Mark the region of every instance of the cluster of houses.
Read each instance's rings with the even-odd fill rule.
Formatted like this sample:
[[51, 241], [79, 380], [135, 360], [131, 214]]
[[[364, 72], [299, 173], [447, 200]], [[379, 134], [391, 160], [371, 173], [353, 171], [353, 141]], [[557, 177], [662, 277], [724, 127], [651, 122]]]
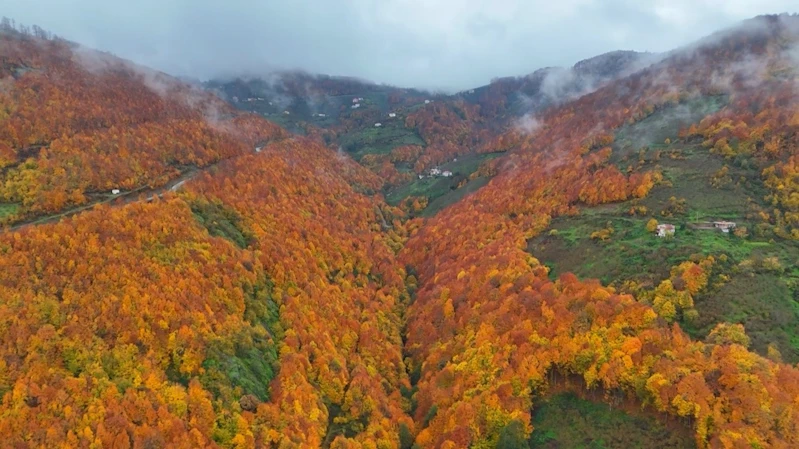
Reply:
[[[735, 222], [727, 221], [715, 221], [711, 222], [704, 222], [691, 226], [695, 229], [704, 230], [718, 229], [723, 233], [727, 234], [736, 228], [737, 224]], [[661, 238], [674, 235], [676, 231], [675, 225], [669, 224], [659, 224], [656, 229], [656, 235]]]
[[[393, 113], [389, 113], [388, 116], [390, 118], [396, 118], [397, 114], [392, 112]], [[376, 127], [382, 127], [382, 123], [378, 122], [373, 125]]]
[[438, 168], [432, 168], [427, 171], [426, 174], [419, 174], [418, 177], [420, 179], [426, 178], [447, 177], [452, 177], [453, 173], [448, 170], [442, 170]]
[[353, 103], [351, 107], [352, 109], [356, 109], [360, 108], [361, 104], [359, 103], [364, 100], [362, 97], [357, 97], [352, 99], [352, 103]]

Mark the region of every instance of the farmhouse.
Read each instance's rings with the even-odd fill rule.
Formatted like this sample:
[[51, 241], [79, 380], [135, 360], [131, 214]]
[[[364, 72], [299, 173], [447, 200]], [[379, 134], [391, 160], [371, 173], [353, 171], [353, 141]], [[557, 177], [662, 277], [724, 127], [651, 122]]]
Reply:
[[452, 177], [453, 175], [454, 174], [450, 171], [446, 170], [442, 172], [442, 176], [447, 177]]
[[673, 236], [675, 233], [675, 226], [671, 224], [659, 224], [656, 229], [657, 235], [657, 236], [662, 238], [668, 236]]
[[729, 233], [731, 229], [732, 229], [736, 228], [736, 224], [735, 222], [723, 221], [715, 221], [717, 222], [713, 222], [713, 226], [718, 229], [719, 229], [724, 233]]
[[118, 195], [120, 192], [120, 190], [118, 189], [114, 189], [110, 192], [114, 195]]

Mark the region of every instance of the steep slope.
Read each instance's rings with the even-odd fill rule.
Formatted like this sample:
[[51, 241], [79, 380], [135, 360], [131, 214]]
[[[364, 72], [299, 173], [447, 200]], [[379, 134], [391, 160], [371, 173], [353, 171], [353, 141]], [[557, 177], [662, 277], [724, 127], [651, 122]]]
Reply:
[[[723, 133], [737, 129], [731, 122], [726, 128], [709, 126], [732, 116], [752, 120], [793, 113], [795, 72], [785, 76], [799, 37], [799, 18], [792, 16], [761, 18], [673, 55], [658, 64], [538, 117], [543, 126], [531, 135], [515, 130], [496, 140], [512, 152], [498, 162], [499, 173], [487, 186], [430, 220], [408, 241], [401, 258], [417, 271], [419, 287], [409, 313], [407, 348], [419, 380], [415, 397], [416, 443], [423, 447], [520, 447], [530, 429], [530, 410], [535, 397], [547, 391], [553, 373], [582, 376], [587, 388], [601, 388], [609, 398], [629, 396], [656, 410], [684, 418], [694, 431], [698, 447], [793, 447], [798, 445], [796, 408], [798, 369], [748, 352], [740, 327], [720, 324], [706, 342], [693, 341], [676, 325], [670, 325], [673, 308], [652, 306], [593, 281], [580, 281], [570, 273], [551, 281], [547, 269], [526, 252], [526, 240], [547, 229], [552, 217], [576, 214], [582, 207], [646, 196], [661, 177], [648, 166], [624, 176], [614, 164], [613, 134], [596, 129], [599, 122], [607, 131], [641, 120], [670, 102], [725, 93], [731, 96], [730, 106], [704, 124]], [[780, 126], [749, 134], [750, 138], [790, 142], [796, 126], [785, 120]], [[754, 59], [764, 62], [765, 71], [754, 78], [741, 69]], [[747, 146], [742, 139], [734, 147], [758, 149], [756, 141]], [[754, 94], [774, 99], [761, 102], [748, 100]], [[794, 145], [777, 146], [779, 151], [792, 152]]]
[[[3, 221], [18, 221], [37, 215], [52, 214], [74, 206], [111, 199], [114, 188], [124, 193], [161, 186], [194, 168], [207, 166], [221, 160], [253, 151], [253, 144], [237, 137], [238, 127], [237, 112], [215, 97], [167, 76], [59, 39], [48, 40], [18, 32], [8, 27], [0, 31], [0, 63], [2, 121], [0, 125], [0, 201], [5, 201]], [[262, 119], [259, 124], [262, 141], [283, 137], [286, 132]]]
[[[126, 197], [126, 201], [112, 201], [54, 224], [32, 225], [0, 234], [1, 295], [0, 430], [6, 444], [17, 447], [336, 447], [371, 442], [396, 447], [401, 425], [411, 428], [400, 391], [408, 386], [401, 350], [401, 304], [407, 299], [403, 272], [393, 258], [405, 237], [398, 211], [363, 193], [379, 190], [381, 181], [354, 162], [309, 139], [290, 139], [284, 130], [256, 115], [238, 113], [214, 97], [161, 74], [60, 41], [34, 37], [8, 28], [2, 33], [5, 74], [3, 141], [8, 149], [3, 198], [20, 203], [11, 221], [95, 201], [94, 190], [154, 188], [194, 168], [199, 169], [176, 193], [164, 192], [164, 200]], [[70, 194], [76, 192], [63, 202], [53, 196]]]
[[396, 447], [400, 424], [411, 425], [403, 411], [400, 388], [408, 386], [402, 358], [400, 334], [400, 305], [405, 294], [403, 271], [395, 267], [390, 237], [380, 231], [387, 218], [377, 201], [355, 193], [349, 183], [375, 184], [373, 177], [350, 161], [340, 159], [318, 144], [303, 139], [269, 145], [260, 153], [221, 163], [216, 170], [188, 183], [184, 194], [161, 201], [100, 208], [62, 222], [0, 235], [3, 340], [0, 428], [8, 443], [41, 447], [76, 447], [93, 444], [108, 447], [261, 447], [271, 444], [317, 447], [370, 441]]
[[[725, 198], [762, 236], [737, 236], [751, 248], [788, 254], [798, 226], [794, 190], [799, 32], [799, 16], [762, 17], [674, 53], [658, 63], [531, 117], [537, 126], [494, 130], [482, 120], [479, 106], [464, 101], [423, 103], [403, 117], [406, 128], [420, 131], [427, 146], [402, 145], [389, 151], [389, 162], [425, 169], [460, 155], [460, 159], [504, 151], [476, 169], [482, 186], [428, 220], [412, 219], [377, 195], [385, 180], [311, 135], [295, 138], [255, 114], [239, 115], [202, 93], [195, 103], [188, 87], [166, 78], [154, 83], [127, 65], [88, 72], [67, 43], [17, 35], [8, 30], [9, 117], [3, 136], [14, 156], [3, 188], [24, 177], [32, 191], [64, 192], [64, 180], [90, 190], [95, 176], [137, 164], [154, 167], [135, 182], [180, 174], [174, 160], [206, 167], [177, 191], [145, 200], [107, 204], [53, 223], [0, 233], [0, 432], [13, 447], [437, 447], [524, 447], [537, 441], [532, 416], [545, 397], [570, 385], [580, 393], [647, 416], [672, 417], [670, 424], [692, 434], [697, 447], [795, 447], [799, 445], [799, 369], [781, 361], [781, 352], [754, 345], [768, 357], [749, 351], [745, 327], [707, 312], [701, 301], [717, 284], [778, 271], [774, 262], [742, 263], [743, 245], [715, 259], [712, 244], [693, 254], [676, 252], [670, 265], [651, 270], [658, 285], [604, 284], [559, 269], [556, 275], [538, 259], [536, 240], [557, 225], [598, 216], [609, 220], [591, 232], [591, 241], [613, 243], [619, 207], [637, 227], [657, 213], [679, 217], [692, 205], [669, 192], [706, 189], [709, 202]], [[36, 120], [32, 112], [62, 96], [71, 98], [49, 122]], [[131, 98], [107, 114], [95, 104], [116, 91]], [[115, 145], [118, 134], [144, 140], [136, 156]], [[730, 188], [722, 195], [690, 180], [701, 178]], [[19, 150], [33, 141], [47, 145], [37, 156]], [[38, 192], [27, 206], [32, 214], [48, 197]], [[694, 313], [706, 321], [707, 333], [692, 328]], [[604, 72], [603, 62], [593, 62], [584, 70]], [[61, 150], [81, 138], [89, 143]], [[679, 246], [679, 235], [662, 245]], [[55, 167], [35, 177], [39, 166]], [[100, 167], [109, 158], [115, 170]], [[74, 169], [77, 159], [89, 169]]]

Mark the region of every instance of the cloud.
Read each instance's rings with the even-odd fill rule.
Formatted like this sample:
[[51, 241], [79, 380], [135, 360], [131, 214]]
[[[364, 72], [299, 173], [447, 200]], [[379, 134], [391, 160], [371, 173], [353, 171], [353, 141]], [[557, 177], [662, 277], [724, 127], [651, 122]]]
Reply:
[[515, 125], [516, 129], [526, 134], [533, 134], [541, 128], [542, 124], [532, 114], [526, 114], [515, 121]]
[[404, 86], [458, 90], [485, 84], [494, 76], [523, 75], [545, 66], [569, 66], [582, 59], [613, 50], [666, 51], [758, 14], [797, 11], [795, 0], [561, 0], [555, 3], [548, 0], [307, 0], [141, 0], [134, 2], [99, 0], [0, 0], [3, 14], [27, 24], [37, 24], [61, 36], [173, 74], [204, 78], [245, 74], [257, 75], [276, 69], [303, 69], [311, 72], [353, 76]]

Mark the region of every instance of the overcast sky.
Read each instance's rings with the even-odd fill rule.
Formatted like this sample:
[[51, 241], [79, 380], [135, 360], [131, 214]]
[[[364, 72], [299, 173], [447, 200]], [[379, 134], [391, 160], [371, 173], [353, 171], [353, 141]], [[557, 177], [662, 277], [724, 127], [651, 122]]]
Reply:
[[402, 86], [454, 90], [486, 84], [492, 77], [525, 74], [545, 66], [570, 65], [582, 59], [613, 50], [666, 51], [759, 14], [798, 11], [797, 0], [136, 0], [0, 0], [0, 13], [27, 25], [36, 24], [61, 36], [173, 74], [202, 78], [242, 74], [257, 74], [276, 69], [302, 69], [312, 72], [354, 76]]

